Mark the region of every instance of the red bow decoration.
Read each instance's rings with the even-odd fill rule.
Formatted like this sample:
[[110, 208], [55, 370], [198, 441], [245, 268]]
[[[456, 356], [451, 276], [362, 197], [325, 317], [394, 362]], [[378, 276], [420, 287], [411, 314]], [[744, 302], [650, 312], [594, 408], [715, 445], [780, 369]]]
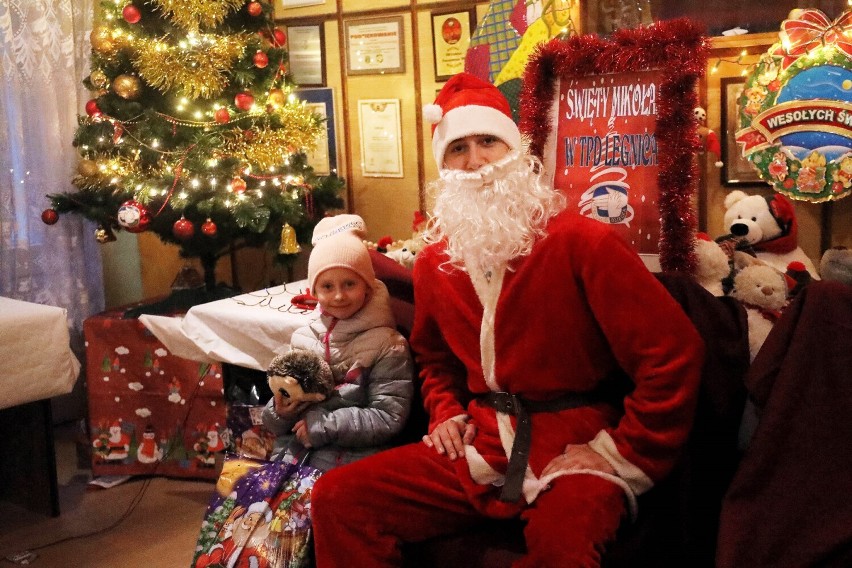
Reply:
[[835, 46], [848, 57], [852, 58], [852, 15], [852, 11], [846, 12], [831, 22], [823, 12], [813, 9], [805, 9], [798, 13], [796, 19], [790, 19], [782, 21], [782, 28], [780, 34], [782, 47], [774, 54], [790, 57], [794, 59], [818, 47], [830, 44]]

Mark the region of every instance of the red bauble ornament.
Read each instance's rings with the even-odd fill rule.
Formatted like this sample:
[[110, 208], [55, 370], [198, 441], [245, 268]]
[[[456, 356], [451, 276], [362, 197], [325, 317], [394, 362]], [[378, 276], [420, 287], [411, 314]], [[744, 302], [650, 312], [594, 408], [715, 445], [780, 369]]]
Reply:
[[287, 38], [286, 34], [281, 30], [276, 28], [273, 32], [272, 38], [272, 42], [274, 46], [279, 47], [283, 46], [286, 42]]
[[215, 111], [214, 117], [215, 121], [220, 124], [227, 124], [230, 120], [230, 114], [227, 108], [223, 107]]
[[259, 2], [253, 1], [248, 4], [247, 9], [248, 13], [252, 16], [256, 17], [262, 14], [263, 11], [262, 6]]
[[54, 225], [58, 220], [58, 215], [57, 211], [51, 208], [49, 208], [42, 211], [41, 218], [44, 223], [48, 225]]
[[231, 189], [234, 193], [241, 194], [245, 192], [247, 187], [246, 181], [241, 178], [237, 177], [232, 180], [230, 185]]
[[132, 4], [128, 4], [122, 11], [123, 18], [130, 24], [134, 24], [138, 23], [141, 19], [141, 14], [138, 8]]
[[183, 217], [174, 223], [172, 231], [175, 237], [182, 240], [190, 239], [194, 235], [195, 229], [193, 223]]
[[85, 105], [85, 110], [88, 116], [93, 116], [101, 114], [100, 110], [95, 99], [90, 99]]
[[269, 59], [267, 55], [262, 51], [258, 50], [253, 58], [253, 62], [256, 67], [261, 69], [266, 67], [269, 63]]
[[217, 226], [212, 220], [208, 218], [201, 226], [201, 230], [203, 234], [209, 237], [215, 236], [217, 232]]
[[150, 224], [151, 218], [147, 207], [143, 204], [131, 199], [123, 203], [119, 208], [117, 215], [118, 222], [120, 226], [129, 232], [134, 233], [140, 233], [145, 231]]
[[250, 110], [254, 102], [254, 97], [250, 92], [246, 91], [237, 94], [234, 99], [235, 105], [239, 110], [246, 111]]

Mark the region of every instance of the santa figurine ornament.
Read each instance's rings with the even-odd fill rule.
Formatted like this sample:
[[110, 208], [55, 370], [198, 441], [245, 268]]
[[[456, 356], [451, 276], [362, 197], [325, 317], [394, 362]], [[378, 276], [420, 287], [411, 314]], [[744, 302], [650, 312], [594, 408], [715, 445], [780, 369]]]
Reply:
[[697, 130], [701, 143], [701, 153], [708, 152], [715, 158], [714, 166], [720, 169], [723, 165], [721, 158], [721, 146], [718, 137], [715, 132], [706, 126], [706, 110], [701, 107], [697, 107], [692, 111], [697, 123]]

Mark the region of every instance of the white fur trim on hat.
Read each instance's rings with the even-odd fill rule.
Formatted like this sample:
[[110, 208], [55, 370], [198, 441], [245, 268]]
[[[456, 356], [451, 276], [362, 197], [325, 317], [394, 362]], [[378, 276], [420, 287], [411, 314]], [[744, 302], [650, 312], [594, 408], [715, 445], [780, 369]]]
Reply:
[[492, 107], [473, 105], [467, 105], [454, 108], [445, 114], [435, 127], [432, 142], [433, 155], [439, 169], [443, 169], [444, 155], [449, 144], [458, 139], [473, 135], [492, 135], [497, 137], [507, 144], [512, 151], [521, 149], [521, 134], [515, 122], [503, 112]]

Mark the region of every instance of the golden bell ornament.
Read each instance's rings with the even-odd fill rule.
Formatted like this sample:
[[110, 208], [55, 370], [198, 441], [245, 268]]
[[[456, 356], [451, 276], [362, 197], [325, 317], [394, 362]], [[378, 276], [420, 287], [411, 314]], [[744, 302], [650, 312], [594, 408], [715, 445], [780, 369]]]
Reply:
[[120, 97], [130, 100], [137, 98], [141, 91], [142, 85], [140, 80], [136, 76], [125, 74], [117, 76], [113, 81], [112, 88]]
[[88, 159], [84, 159], [79, 162], [77, 170], [79, 174], [85, 177], [93, 177], [99, 174], [99, 169], [97, 164], [94, 160]]
[[295, 231], [293, 227], [286, 222], [282, 228], [280, 245], [278, 249], [278, 254], [297, 254], [302, 250], [297, 240]]
[[102, 244], [115, 241], [117, 240], [113, 232], [108, 227], [100, 226], [95, 230], [95, 237], [98, 242]]

